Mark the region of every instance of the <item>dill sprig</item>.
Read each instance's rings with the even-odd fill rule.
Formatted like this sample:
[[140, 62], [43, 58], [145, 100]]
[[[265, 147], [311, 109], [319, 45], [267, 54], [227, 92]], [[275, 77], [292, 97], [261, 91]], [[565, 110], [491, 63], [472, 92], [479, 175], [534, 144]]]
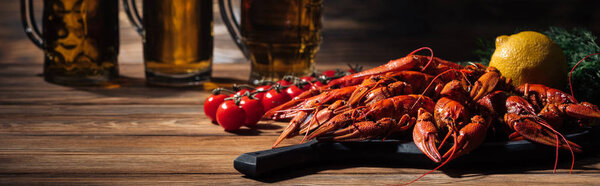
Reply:
[[[543, 33], [554, 41], [563, 51], [566, 57], [569, 68], [567, 69], [571, 70], [575, 64], [587, 55], [600, 52], [600, 47], [596, 42], [596, 37], [589, 30], [582, 28], [573, 28], [570, 32], [563, 28], [557, 27], [551, 27]], [[577, 68], [572, 71], [572, 81], [574, 94], [578, 100], [591, 102], [592, 103], [598, 105], [600, 104], [600, 97], [597, 92], [600, 88], [600, 56], [596, 55], [588, 58], [577, 66]], [[569, 90], [568, 85], [564, 90]], [[566, 74], [564, 78], [568, 78], [568, 74]]]
[[489, 40], [481, 38], [479, 38], [477, 44], [477, 45], [479, 48], [474, 51], [474, 55], [475, 53], [480, 59], [479, 58], [480, 63], [487, 66], [489, 63], [491, 59], [491, 57], [495, 50], [495, 40]]

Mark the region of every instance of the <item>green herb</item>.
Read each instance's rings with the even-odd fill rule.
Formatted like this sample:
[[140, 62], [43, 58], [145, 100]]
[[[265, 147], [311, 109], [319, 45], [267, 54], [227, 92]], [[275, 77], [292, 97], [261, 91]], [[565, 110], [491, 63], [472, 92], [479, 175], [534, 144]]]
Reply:
[[[575, 64], [587, 55], [600, 52], [600, 46], [595, 42], [596, 38], [589, 30], [582, 28], [573, 28], [570, 32], [563, 28], [557, 27], [550, 27], [548, 31], [543, 31], [543, 33], [555, 42], [563, 51], [566, 57], [569, 71], [572, 69]], [[586, 101], [600, 106], [600, 96], [597, 96], [597, 91], [600, 90], [600, 56], [596, 55], [588, 58], [583, 62], [579, 64], [572, 74], [572, 80], [574, 95], [578, 101]], [[488, 65], [495, 48], [493, 40], [489, 40], [479, 39], [479, 44], [480, 49], [474, 51], [480, 58], [482, 64]], [[570, 93], [568, 85], [562, 89]], [[568, 73], [563, 76], [568, 79]]]
[[[557, 27], [550, 27], [549, 30], [544, 32], [551, 39], [561, 48], [566, 56], [570, 71], [575, 64], [586, 56], [591, 54], [600, 52], [600, 47], [595, 43], [596, 38], [590, 31], [582, 28], [574, 28], [569, 33], [566, 29]], [[572, 73], [572, 81], [575, 97], [582, 101], [587, 101], [597, 105], [600, 105], [600, 97], [597, 92], [600, 88], [600, 56], [596, 55], [588, 58], [574, 69]], [[568, 78], [568, 73], [565, 77]], [[569, 89], [567, 86], [565, 90]]]
[[480, 38], [479, 37], [477, 45], [480, 49], [475, 50], [474, 52], [480, 59], [480, 63], [487, 66], [489, 64], [491, 57], [495, 50], [495, 40], [488, 40]]

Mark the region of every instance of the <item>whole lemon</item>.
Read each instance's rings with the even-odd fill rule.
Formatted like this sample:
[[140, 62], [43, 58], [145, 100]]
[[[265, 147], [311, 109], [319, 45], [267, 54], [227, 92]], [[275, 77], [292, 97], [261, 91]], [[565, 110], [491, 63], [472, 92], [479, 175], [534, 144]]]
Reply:
[[543, 84], [550, 87], [561, 89], [565, 86], [566, 81], [567, 67], [566, 58], [562, 50], [548, 37], [540, 33], [532, 31], [524, 31], [519, 33], [508, 36], [504, 35], [496, 37], [496, 48], [493, 54], [489, 65], [497, 68], [504, 76], [513, 80], [513, 84], [516, 86], [526, 83], [532, 83]]

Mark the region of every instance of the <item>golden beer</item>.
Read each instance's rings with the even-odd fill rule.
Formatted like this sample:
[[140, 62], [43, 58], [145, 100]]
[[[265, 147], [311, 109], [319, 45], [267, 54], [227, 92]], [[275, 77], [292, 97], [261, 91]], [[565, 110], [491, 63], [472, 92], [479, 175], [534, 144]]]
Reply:
[[251, 63], [251, 80], [262, 79], [266, 79], [275, 80], [287, 75], [303, 76], [311, 73], [314, 68], [314, 58], [321, 42], [321, 16], [322, 0], [242, 0], [241, 25], [241, 33], [243, 38], [243, 42], [248, 52]]
[[212, 23], [213, 19], [212, 10], [212, 1], [202, 0], [169, 0], [149, 1], [147, 0], [143, 2], [143, 25], [144, 29], [143, 40], [144, 55], [146, 70], [146, 77], [149, 83], [173, 86], [186, 85], [193, 85], [210, 78], [211, 74], [211, 69], [213, 49], [213, 42]]
[[[117, 58], [119, 46], [118, 9], [118, 0], [44, 0], [42, 23], [43, 27], [41, 36], [37, 36], [37, 28], [30, 24], [34, 24], [30, 11], [23, 20], [26, 24], [26, 31], [34, 42], [44, 50], [45, 57], [44, 66], [44, 76], [46, 81], [62, 84], [75, 85], [87, 85], [104, 83], [118, 77], [118, 71]], [[31, 0], [28, 5], [24, 0], [21, 8], [29, 8], [24, 5], [31, 6]], [[26, 9], [21, 10], [27, 13]]]

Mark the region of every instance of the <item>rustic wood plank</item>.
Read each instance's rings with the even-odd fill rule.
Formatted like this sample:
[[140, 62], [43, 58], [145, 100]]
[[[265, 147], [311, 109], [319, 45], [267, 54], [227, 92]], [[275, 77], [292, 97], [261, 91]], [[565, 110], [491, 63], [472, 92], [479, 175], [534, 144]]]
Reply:
[[220, 126], [211, 123], [209, 119], [203, 114], [202, 105], [105, 105], [101, 106], [85, 105], [0, 105], [0, 118], [7, 118], [0, 121], [0, 134], [11, 135], [259, 135], [276, 136], [286, 123], [280, 122], [262, 121], [253, 129], [247, 128], [234, 132], [224, 132]]
[[93, 173], [97, 174], [114, 173], [236, 173], [232, 165], [233, 159], [238, 155], [232, 155], [222, 154], [217, 156], [213, 155], [183, 155], [171, 154], [167, 155], [163, 154], [155, 155], [131, 154], [130, 155], [110, 154], [101, 155], [95, 154], [67, 155], [69, 154], [52, 155], [38, 154], [20, 154], [16, 155], [0, 154], [0, 163], [0, 173]]
[[[275, 136], [268, 137], [262, 136], [152, 136], [111, 136], [93, 135], [71, 136], [15, 136], [1, 135], [0, 140], [2, 143], [0, 146], [0, 154], [9, 155], [31, 155], [35, 154], [44, 155], [91, 155], [95, 154], [128, 155], [138, 154], [141, 155], [212, 155], [216, 156], [223, 155], [239, 155], [248, 152], [270, 149], [272, 144], [276, 138]], [[282, 142], [282, 146], [297, 144], [302, 139], [296, 138]]]
[[[243, 136], [252, 135], [273, 136], [278, 135], [287, 124], [283, 122], [260, 121], [254, 129], [243, 127], [239, 131], [231, 132], [225, 132], [220, 126], [213, 124], [202, 114], [182, 115], [149, 114], [147, 115], [136, 115], [135, 117], [123, 116], [97, 116], [91, 115], [83, 117], [79, 116], [70, 116], [44, 115], [30, 116], [22, 115], [0, 120], [0, 135], [66, 135], [70, 136], [79, 135], [100, 135], [105, 136], [126, 135], [141, 136], [145, 135], [162, 136], [187, 136], [191, 135], [200, 136], [205, 136], [209, 135], [216, 136]], [[133, 120], [128, 118], [136, 118]]]
[[[0, 154], [0, 161], [0, 174], [26, 174], [49, 173], [65, 174], [86, 173], [101, 174], [122, 173], [126, 174], [135, 173], [142, 173], [187, 174], [208, 173], [221, 174], [239, 174], [233, 167], [233, 160], [239, 155], [235, 154], [158, 154], [108, 154], [82, 153], [48, 154], [32, 153], [30, 154]], [[395, 164], [367, 163], [359, 164], [355, 163], [347, 164], [341, 163], [323, 162], [323, 164], [310, 167], [303, 167], [297, 171], [293, 170], [281, 171], [283, 173], [289, 174], [293, 173], [318, 170], [318, 173], [368, 174], [423, 174], [434, 167], [413, 168]], [[538, 174], [552, 175], [552, 169], [547, 169], [553, 165], [520, 167], [511, 163], [512, 167], [501, 167], [489, 166], [466, 169], [457, 166], [448, 169], [444, 168], [441, 172], [449, 176], [463, 176], [471, 174], [515, 174], [515, 179]], [[589, 165], [580, 169], [574, 169], [572, 175], [578, 175], [599, 174], [598, 165]], [[568, 174], [568, 163], [561, 163], [560, 167], [557, 171], [561, 174]], [[273, 178], [284, 176], [275, 174]]]
[[[0, 118], [7, 118], [0, 121], [0, 133], [15, 135], [27, 134], [32, 135], [54, 135], [58, 134], [67, 135], [234, 135], [236, 134], [223, 132], [222, 128], [211, 123], [203, 113], [201, 105], [105, 105], [101, 106], [85, 105], [0, 105]], [[279, 129], [279, 126], [262, 123], [258, 126], [264, 129]], [[261, 130], [245, 130], [249, 134], [259, 134]]]
[[8, 90], [0, 91], [0, 105], [117, 105], [115, 104], [126, 105], [136, 104], [145, 105], [155, 105], [159, 104], [164, 105], [202, 105], [204, 101], [210, 94], [209, 92], [196, 90], [181, 90], [153, 88], [127, 88], [129, 89], [111, 90], [102, 89], [85, 91], [61, 90], [54, 91], [40, 90], [30, 90], [26, 91], [16, 90]]
[[23, 117], [32, 116], [118, 116], [129, 117], [160, 114], [165, 115], [193, 115], [200, 116], [203, 114], [202, 105], [105, 105], [100, 107], [93, 105], [0, 105], [0, 116], [9, 116], [14, 117], [25, 116]]
[[[63, 174], [50, 174], [46, 173], [34, 174], [0, 174], [0, 182], [6, 184], [28, 184], [61, 185], [79, 184], [86, 185], [162, 185], [166, 184], [187, 185], [191, 184], [196, 185], [259, 185], [271, 183], [286, 185], [362, 185], [366, 184], [373, 185], [380, 185], [399, 184], [406, 183], [419, 176], [419, 174], [393, 173], [363, 174], [349, 174], [327, 173], [319, 172], [319, 174], [311, 174], [307, 173], [295, 175], [288, 179], [262, 179], [256, 180], [247, 178], [237, 174], [205, 174], [201, 173], [185, 174], [141, 174], [137, 173], [121, 174], [89, 174], [85, 173]], [[571, 175], [565, 174], [529, 174], [526, 176], [519, 176], [515, 174], [477, 174], [467, 175], [463, 177], [451, 177], [444, 174], [435, 173], [427, 176], [412, 185], [438, 185], [442, 184], [447, 185], [480, 185], [484, 183], [488, 185], [596, 185], [600, 180], [595, 174], [575, 174]]]

